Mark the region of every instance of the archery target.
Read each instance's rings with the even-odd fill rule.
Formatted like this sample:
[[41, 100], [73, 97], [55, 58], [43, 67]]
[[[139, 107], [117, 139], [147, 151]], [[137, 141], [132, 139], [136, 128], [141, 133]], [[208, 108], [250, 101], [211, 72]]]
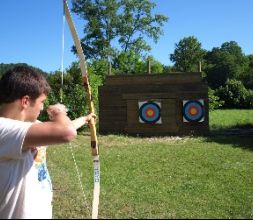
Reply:
[[148, 102], [139, 102], [139, 121], [140, 123], [155, 124], [160, 124], [162, 123], [161, 118], [161, 104], [160, 102], [150, 101]]
[[183, 121], [186, 122], [203, 122], [204, 120], [204, 102], [201, 98], [200, 100], [184, 100], [183, 103]]

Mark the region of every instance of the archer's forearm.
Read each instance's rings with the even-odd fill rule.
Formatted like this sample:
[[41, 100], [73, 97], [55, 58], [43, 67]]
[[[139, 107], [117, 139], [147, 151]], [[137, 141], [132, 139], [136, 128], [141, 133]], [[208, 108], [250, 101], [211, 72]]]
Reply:
[[87, 121], [85, 116], [78, 118], [74, 120], [72, 120], [72, 123], [75, 129], [77, 130], [86, 124], [87, 124]]

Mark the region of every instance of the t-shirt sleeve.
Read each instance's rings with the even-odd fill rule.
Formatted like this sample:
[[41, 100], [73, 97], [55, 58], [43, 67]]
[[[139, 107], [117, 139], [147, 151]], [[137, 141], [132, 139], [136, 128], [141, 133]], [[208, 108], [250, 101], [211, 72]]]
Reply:
[[0, 120], [0, 159], [17, 159], [21, 158], [22, 154], [22, 148], [25, 136], [32, 123], [28, 122], [24, 122], [15, 120], [10, 120], [6, 119], [8, 120]]

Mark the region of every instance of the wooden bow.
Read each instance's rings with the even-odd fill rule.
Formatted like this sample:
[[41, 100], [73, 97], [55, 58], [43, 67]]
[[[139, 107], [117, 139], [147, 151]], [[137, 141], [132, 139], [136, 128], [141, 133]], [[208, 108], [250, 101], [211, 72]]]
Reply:
[[[64, 12], [72, 35], [77, 52], [79, 58], [81, 71], [82, 71], [82, 78], [83, 86], [86, 91], [87, 95], [87, 100], [89, 107], [90, 114], [91, 113], [95, 113], [94, 102], [93, 104], [91, 89], [88, 78], [88, 74], [86, 62], [84, 54], [82, 49], [81, 44], [79, 39], [73, 22], [71, 16], [70, 12], [68, 7], [67, 0], [63, 0], [64, 8]], [[96, 126], [95, 121], [96, 120], [92, 119], [89, 124], [90, 131], [91, 137], [91, 146], [93, 159], [94, 171], [94, 189], [93, 193], [92, 214], [92, 219], [97, 219], [98, 215], [99, 198], [100, 190], [100, 170], [99, 151], [96, 130]]]

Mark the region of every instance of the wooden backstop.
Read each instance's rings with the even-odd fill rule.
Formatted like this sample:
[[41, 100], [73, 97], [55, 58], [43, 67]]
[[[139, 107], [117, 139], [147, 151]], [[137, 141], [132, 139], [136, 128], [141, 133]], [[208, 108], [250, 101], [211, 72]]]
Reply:
[[184, 135], [188, 135], [192, 134], [201, 135], [209, 133], [208, 89], [208, 87], [201, 77], [201, 73], [182, 73], [160, 74], [138, 75], [126, 75], [108, 76], [105, 81], [105, 84], [99, 88], [99, 130], [100, 134], [121, 133], [132, 135], [153, 136]]

